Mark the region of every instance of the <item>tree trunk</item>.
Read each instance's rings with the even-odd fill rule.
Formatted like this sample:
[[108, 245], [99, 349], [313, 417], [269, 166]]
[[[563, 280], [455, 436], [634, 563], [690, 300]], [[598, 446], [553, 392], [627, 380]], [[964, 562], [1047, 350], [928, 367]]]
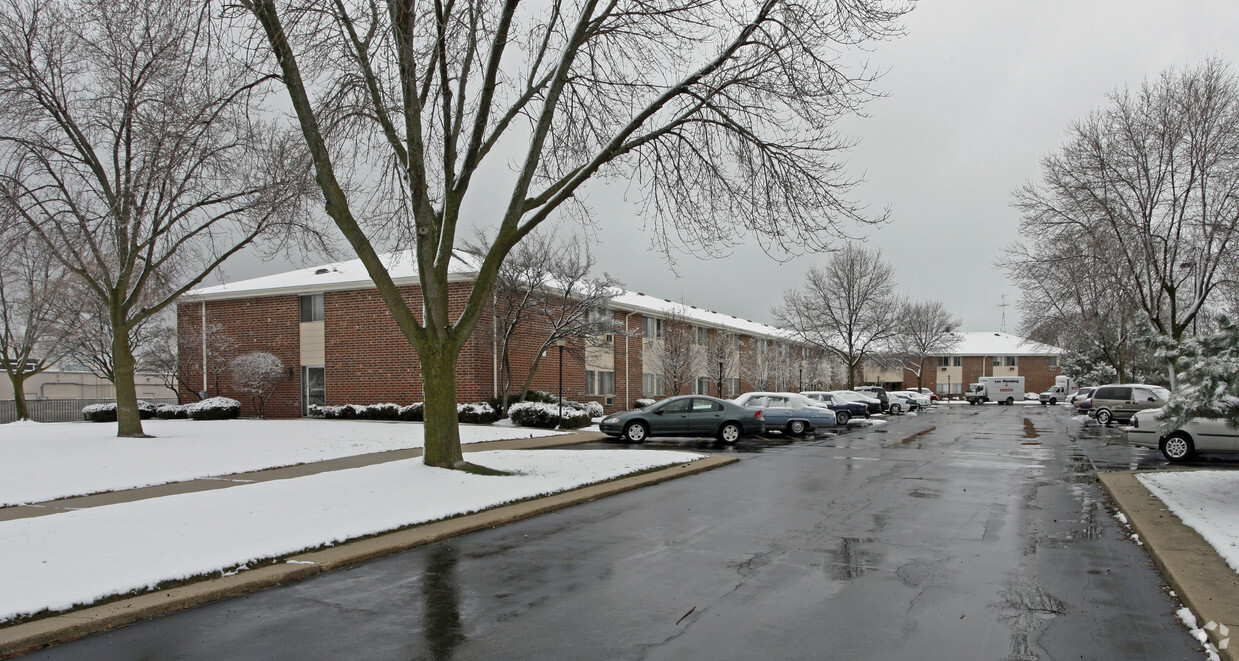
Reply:
[[21, 374], [11, 374], [10, 378], [13, 387], [17, 420], [30, 420], [24, 389], [24, 383], [27, 377], [27, 373], [23, 371]]
[[424, 465], [455, 469], [463, 466], [463, 458], [460, 446], [456, 396], [456, 354], [446, 346], [447, 340], [432, 340], [429, 346], [419, 353], [422, 369], [424, 389]]
[[119, 311], [113, 311], [112, 316], [113, 339], [112, 347], [114, 370], [114, 383], [116, 394], [118, 437], [146, 437], [143, 430], [137, 402], [135, 379], [135, 359], [129, 346], [128, 329], [118, 318]]

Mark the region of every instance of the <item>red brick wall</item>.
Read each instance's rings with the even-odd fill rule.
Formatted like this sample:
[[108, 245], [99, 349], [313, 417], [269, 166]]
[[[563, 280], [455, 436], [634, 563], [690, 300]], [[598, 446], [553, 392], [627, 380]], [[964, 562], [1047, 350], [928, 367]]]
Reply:
[[[280, 358], [286, 368], [286, 376], [278, 385], [274, 394], [266, 405], [266, 416], [271, 417], [295, 417], [300, 416], [299, 301], [297, 296], [272, 296], [234, 300], [206, 302], [207, 324], [220, 324], [226, 334], [238, 343], [238, 350], [223, 359], [229, 360], [237, 355], [258, 351], [270, 352]], [[181, 367], [179, 382], [186, 402], [196, 401], [198, 391], [202, 389], [202, 303], [178, 304], [178, 342]], [[253, 416], [257, 413], [249, 396], [236, 390], [226, 373], [219, 377], [218, 392], [212, 376], [207, 387], [209, 396], [219, 395], [236, 399], [242, 403], [242, 416]]]

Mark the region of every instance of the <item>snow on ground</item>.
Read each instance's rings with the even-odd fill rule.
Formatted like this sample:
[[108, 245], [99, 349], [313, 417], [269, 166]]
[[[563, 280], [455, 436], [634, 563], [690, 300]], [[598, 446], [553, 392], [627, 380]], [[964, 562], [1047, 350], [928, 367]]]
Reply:
[[47, 609], [55, 611], [168, 581], [200, 575], [352, 538], [493, 507], [500, 504], [564, 490], [655, 467], [697, 460], [706, 455], [682, 452], [603, 450], [589, 451], [541, 450], [533, 451], [488, 451], [469, 454], [469, 461], [518, 475], [484, 476], [427, 467], [416, 459], [202, 492], [190, 493], [0, 523], [0, 622]]
[[[419, 423], [303, 419], [295, 420], [229, 420], [223, 421], [143, 420], [144, 431], [155, 438], [117, 438], [115, 423], [14, 423], [0, 426], [0, 506], [26, 503], [299, 464], [375, 452], [424, 447], [423, 425]], [[546, 430], [460, 425], [462, 444], [507, 439], [549, 436], [558, 433]]]
[[1233, 506], [1239, 494], [1239, 481], [1233, 471], [1200, 470], [1196, 471], [1171, 471], [1137, 474], [1137, 478], [1176, 515], [1210, 544], [1234, 571], [1239, 572], [1239, 511]]
[[866, 426], [876, 426], [888, 424], [888, 421], [884, 419], [870, 418], [854, 418], [849, 421], [849, 425]]

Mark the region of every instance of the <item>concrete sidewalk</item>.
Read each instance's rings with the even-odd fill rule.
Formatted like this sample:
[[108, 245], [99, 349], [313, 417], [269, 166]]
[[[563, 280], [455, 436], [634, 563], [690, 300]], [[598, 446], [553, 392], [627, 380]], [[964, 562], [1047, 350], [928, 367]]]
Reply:
[[1098, 473], [1098, 477], [1118, 508], [1123, 512], [1165, 578], [1184, 605], [1191, 609], [1202, 627], [1211, 622], [1225, 626], [1206, 631], [1222, 658], [1231, 661], [1239, 661], [1239, 640], [1230, 645], [1229, 637], [1239, 638], [1239, 576], [1198, 533], [1185, 525], [1137, 480], [1134, 472]]
[[[203, 580], [192, 584], [115, 601], [0, 629], [0, 660], [95, 633], [258, 590], [486, 528], [494, 527], [622, 492], [714, 469], [738, 461], [735, 457], [712, 455], [702, 459], [527, 501], [357, 540], [322, 550], [300, 554], [230, 576]], [[362, 455], [300, 465], [54, 501], [0, 510], [0, 520], [10, 520], [73, 510], [271, 480], [285, 479], [421, 456], [420, 448]], [[533, 449], [587, 443], [607, 437], [597, 432], [577, 432], [570, 435], [469, 444], [462, 447], [465, 452], [501, 449]]]

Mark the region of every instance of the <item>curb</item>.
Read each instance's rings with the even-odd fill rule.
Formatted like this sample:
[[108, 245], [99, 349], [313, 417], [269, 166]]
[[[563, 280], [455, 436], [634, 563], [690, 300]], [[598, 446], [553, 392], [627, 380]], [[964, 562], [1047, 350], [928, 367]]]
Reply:
[[1106, 472], [1097, 476], [1115, 504], [1126, 516], [1130, 525], [1143, 541], [1145, 548], [1178, 598], [1197, 618], [1199, 627], [1211, 622], [1223, 625], [1229, 630], [1229, 636], [1220, 636], [1217, 629], [1205, 631], [1221, 658], [1227, 661], [1239, 661], [1239, 639], [1233, 646], [1221, 647], [1222, 641], [1239, 636], [1239, 576], [1197, 532], [1187, 526], [1138, 481], [1134, 472]]
[[141, 595], [0, 629], [0, 659], [5, 659], [100, 632], [224, 599], [249, 593], [479, 530], [503, 525], [545, 513], [651, 485], [704, 472], [739, 461], [736, 457], [709, 455], [702, 459], [547, 496], [350, 542], [326, 549], [292, 556], [277, 564], [263, 566], [234, 575], [206, 580], [179, 587]]

